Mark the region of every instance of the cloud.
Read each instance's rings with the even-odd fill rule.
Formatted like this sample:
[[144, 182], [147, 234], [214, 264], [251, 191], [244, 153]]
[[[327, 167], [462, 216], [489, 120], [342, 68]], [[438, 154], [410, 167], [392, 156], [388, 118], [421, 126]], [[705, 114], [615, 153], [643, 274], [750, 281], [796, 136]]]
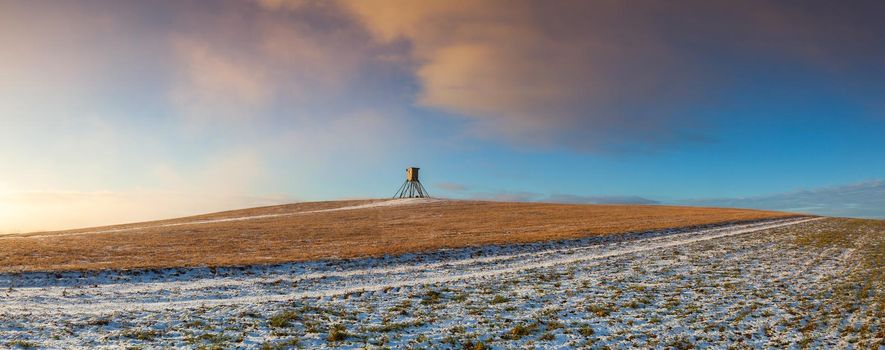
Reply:
[[[99, 1], [83, 2], [4, 1], [0, 18], [0, 177], [21, 195], [80, 208], [78, 197], [123, 208], [108, 198], [128, 198], [146, 203], [119, 217], [141, 217], [162, 207], [179, 208], [181, 213], [214, 208], [214, 203], [241, 204], [203, 198], [275, 197], [271, 189], [326, 198], [365, 190], [352, 179], [393, 167], [398, 162], [485, 143], [487, 139], [528, 147], [564, 147], [584, 151], [647, 150], [688, 142], [709, 142], [704, 107], [728, 102], [716, 96], [747, 79], [780, 74], [780, 70], [804, 67], [801, 76], [835, 75], [833, 90], [845, 88], [856, 99], [874, 97], [870, 106], [881, 112], [881, 85], [858, 90], [842, 83], [853, 74], [864, 74], [864, 81], [882, 81], [883, 52], [880, 2], [835, 6], [828, 2], [778, 3], [751, 0], [733, 4], [687, 1], [674, 4], [605, 2], [456, 1], [291, 0], [219, 1], [209, 6], [200, 1], [142, 2]], [[643, 198], [552, 195], [520, 192], [475, 194], [480, 197], [513, 200], [591, 202], [644, 202]], [[474, 193], [451, 183], [448, 189], [465, 197]], [[367, 172], [341, 171], [341, 164]], [[448, 142], [449, 149], [439, 151], [432, 146]], [[37, 222], [48, 222], [51, 216], [33, 216]], [[174, 204], [154, 196], [169, 195]]]
[[476, 192], [470, 193], [468, 198], [476, 200], [486, 200], [508, 202], [532, 202], [537, 201], [544, 196], [538, 193], [518, 191], [517, 192], [503, 191], [498, 191], [494, 192]]
[[[0, 105], [19, 103], [35, 109], [50, 105], [64, 110], [81, 108], [84, 100], [118, 97], [124, 91], [130, 91], [153, 83], [157, 76], [164, 75], [165, 71], [160, 67], [164, 59], [160, 50], [163, 34], [157, 33], [147, 34], [142, 26], [145, 21], [126, 9], [124, 3], [59, 3], [40, 1], [5, 1], [0, 12], [0, 42], [3, 52], [0, 59]], [[20, 117], [11, 113], [3, 113], [5, 118]], [[57, 119], [74, 116], [52, 115]]]
[[171, 99], [184, 115], [200, 119], [223, 118], [227, 119], [252, 118], [266, 106], [274, 91], [266, 71], [261, 65], [255, 65], [245, 58], [239, 62], [216, 51], [207, 44], [179, 38], [174, 44], [176, 53], [182, 64], [183, 71], [181, 83], [176, 85], [171, 92]]
[[[318, 2], [268, 1], [220, 1], [207, 8], [201, 1], [151, 2], [104, 2], [60, 4], [40, 1], [14, 2], [0, 6], [0, 46], [4, 47], [0, 62], [0, 181], [9, 185], [0, 231], [64, 228], [183, 215], [250, 205], [252, 198], [328, 198], [366, 190], [353, 180], [356, 168], [376, 170], [392, 157], [410, 157], [416, 147], [392, 149], [409, 141], [416, 123], [404, 111], [409, 104], [394, 77], [405, 76], [396, 50], [374, 42], [366, 31], [335, 7]], [[36, 205], [38, 199], [47, 201], [45, 206]]]
[[516, 202], [542, 202], [555, 203], [578, 204], [637, 204], [646, 205], [659, 204], [658, 201], [648, 199], [636, 196], [589, 196], [565, 194], [551, 194], [547, 195], [533, 192], [476, 192], [471, 194], [471, 199]]
[[311, 3], [311, 0], [255, 0], [259, 5], [270, 10], [278, 10], [282, 9], [291, 10], [299, 10]]
[[434, 1], [342, 0], [342, 4], [382, 43], [407, 42], [421, 89], [416, 101], [422, 106], [439, 109], [469, 119], [472, 135], [524, 145], [566, 147], [587, 151], [645, 150], [673, 144], [709, 141], [708, 129], [713, 123], [701, 112], [707, 107], [723, 104], [722, 95], [749, 67], [735, 62], [763, 62], [773, 67], [816, 66], [812, 74], [826, 70], [852, 67], [854, 63], [875, 64], [864, 57], [883, 57], [882, 50], [868, 48], [879, 40], [873, 33], [882, 28], [871, 14], [863, 15], [862, 9], [846, 10], [846, 6], [836, 9], [840, 17], [831, 16], [834, 7], [823, 1], [800, 6], [751, 0], [740, 4], [687, 1], [674, 4], [602, 2], [461, 1], [444, 0]]
[[[394, 2], [353, 1], [346, 3], [381, 41], [406, 40], [412, 45], [413, 59], [417, 62], [415, 73], [422, 85], [418, 101], [421, 105], [441, 109], [472, 120], [471, 131], [477, 137], [502, 139], [512, 143], [546, 146], [565, 146], [588, 150], [623, 147], [625, 138], [631, 143], [660, 144], [695, 134], [680, 129], [688, 127], [685, 115], [676, 115], [670, 110], [683, 103], [695, 102], [699, 97], [692, 82], [700, 79], [685, 59], [664, 44], [652, 29], [629, 17], [645, 15], [612, 5], [582, 5], [587, 3], [559, 3], [548, 8], [539, 8], [528, 2], [480, 2], [458, 1]], [[654, 105], [646, 109], [640, 105]]]
[[[360, 173], [354, 169], [371, 169], [377, 167], [379, 163], [395, 156], [411, 156], [409, 149], [416, 137], [402, 132], [403, 128], [409, 129], [414, 126], [405, 116], [389, 111], [368, 109], [335, 115], [327, 115], [321, 123], [309, 120], [301, 123], [291, 123], [289, 128], [263, 146], [269, 154], [274, 154], [276, 159], [280, 159], [297, 168], [295, 177], [313, 178], [313, 182], [320, 180], [326, 181], [353, 181]], [[304, 180], [304, 187], [315, 187], [310, 181]]]
[[[378, 101], [362, 100], [360, 95], [369, 95], [366, 84], [379, 84], [367, 79], [376, 71], [388, 71], [394, 64], [380, 57], [379, 51], [386, 48], [371, 41], [367, 32], [347, 18], [343, 18], [339, 9], [313, 1], [292, 1], [270, 0], [251, 2], [219, 2], [217, 11], [195, 11], [171, 24], [168, 48], [173, 54], [169, 62], [173, 74], [170, 85], [169, 100], [180, 116], [207, 124], [213, 122], [311, 118], [321, 123], [319, 114], [343, 111], [352, 106], [359, 109], [369, 108], [362, 104], [377, 105]], [[392, 88], [389, 93], [398, 92]]]
[[435, 188], [438, 188], [444, 191], [449, 192], [463, 192], [467, 190], [469, 188], [466, 186], [461, 184], [448, 182], [442, 182], [444, 183], [439, 183], [434, 185]]
[[[710, 130], [717, 122], [704, 111], [732, 103], [723, 97], [753, 69], [775, 67], [757, 74], [777, 74], [780, 68], [810, 67], [803, 74], [844, 77], [861, 72], [879, 74], [870, 69], [884, 58], [876, 3], [841, 6], [812, 1], [797, 5], [750, 0], [735, 4], [686, 1], [675, 4], [603, 2], [559, 2], [544, 5], [529, 1], [405, 1], [345, 0], [326, 2], [310, 0], [219, 1], [210, 10], [193, 1], [139, 4], [116, 2], [70, 5], [36, 2], [13, 3], [0, 14], [0, 41], [4, 46], [0, 76], [9, 81], [27, 80], [29, 84], [8, 84], [10, 99], [17, 99], [37, 81], [52, 87], [32, 96], [79, 94], [100, 82], [113, 81], [113, 86], [130, 85], [131, 93], [147, 94], [145, 86], [163, 88], [172, 113], [202, 122], [308, 118], [322, 118], [317, 111], [350, 112], [380, 104], [416, 105], [467, 121], [462, 131], [472, 137], [531, 147], [564, 147], [582, 151], [641, 151], [713, 141]], [[851, 97], [879, 101], [881, 87], [866, 87]], [[71, 97], [73, 105], [83, 99]]]
[[819, 215], [870, 218], [885, 219], [885, 180], [875, 180], [856, 184], [811, 189], [772, 195], [742, 198], [699, 199], [678, 201], [677, 204], [704, 206], [735, 207], [774, 210], [814, 214]]
[[196, 164], [172, 165], [168, 163], [157, 163], [152, 168], [152, 174], [155, 181], [150, 186], [162, 192], [171, 192], [192, 193], [196, 196], [205, 195], [218, 195], [241, 196], [251, 193], [260, 193], [260, 184], [266, 181], [271, 174], [265, 163], [263, 156], [257, 152], [250, 149], [229, 149], [212, 154]]
[[636, 196], [584, 196], [564, 194], [553, 194], [543, 201], [562, 203], [587, 204], [641, 204], [645, 205], [660, 204], [658, 201]]

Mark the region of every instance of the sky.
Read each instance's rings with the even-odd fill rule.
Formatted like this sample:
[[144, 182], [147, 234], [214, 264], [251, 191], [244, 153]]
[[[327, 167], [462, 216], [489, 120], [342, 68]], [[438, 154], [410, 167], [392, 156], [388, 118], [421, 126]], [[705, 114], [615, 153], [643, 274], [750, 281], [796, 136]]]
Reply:
[[878, 1], [674, 1], [460, 1], [354, 0], [84, 1], [0, 0], [0, 232], [22, 232], [112, 224], [298, 201], [389, 197], [400, 187], [406, 166], [422, 167], [422, 181], [434, 197], [586, 203], [623, 203], [731, 206], [798, 211], [827, 215], [885, 218], [885, 21], [885, 3]]

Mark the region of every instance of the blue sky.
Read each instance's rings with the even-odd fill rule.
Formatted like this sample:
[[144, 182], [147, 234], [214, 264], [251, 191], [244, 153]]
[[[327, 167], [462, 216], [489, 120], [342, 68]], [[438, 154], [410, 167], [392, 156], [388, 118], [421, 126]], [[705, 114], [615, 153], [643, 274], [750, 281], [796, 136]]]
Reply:
[[392, 196], [407, 166], [419, 166], [431, 194], [455, 198], [581, 202], [641, 202], [756, 207], [848, 216], [885, 217], [880, 197], [885, 171], [885, 29], [879, 18], [885, 7], [877, 2], [840, 3], [748, 1], [737, 4], [682, 1], [671, 4], [606, 2], [541, 4], [532, 2], [239, 0], [235, 1], [120, 1], [57, 2], [0, 0], [0, 233], [118, 223], [293, 201]]

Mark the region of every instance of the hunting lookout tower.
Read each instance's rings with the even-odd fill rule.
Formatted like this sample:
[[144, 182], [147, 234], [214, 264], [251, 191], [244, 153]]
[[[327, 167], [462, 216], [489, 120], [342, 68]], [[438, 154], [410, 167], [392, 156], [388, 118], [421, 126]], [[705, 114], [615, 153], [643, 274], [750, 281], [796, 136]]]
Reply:
[[393, 198], [431, 198], [419, 180], [419, 168], [415, 167], [410, 167], [406, 169], [406, 179], [405, 181]]

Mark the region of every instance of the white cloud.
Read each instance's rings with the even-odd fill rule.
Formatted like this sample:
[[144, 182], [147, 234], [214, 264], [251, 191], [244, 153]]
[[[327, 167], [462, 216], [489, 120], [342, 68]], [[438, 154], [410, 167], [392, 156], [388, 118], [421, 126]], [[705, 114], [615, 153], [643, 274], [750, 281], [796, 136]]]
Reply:
[[678, 201], [679, 204], [763, 209], [831, 216], [838, 216], [885, 219], [885, 180], [874, 180], [855, 184], [810, 189], [771, 195], [741, 198], [700, 199]]

